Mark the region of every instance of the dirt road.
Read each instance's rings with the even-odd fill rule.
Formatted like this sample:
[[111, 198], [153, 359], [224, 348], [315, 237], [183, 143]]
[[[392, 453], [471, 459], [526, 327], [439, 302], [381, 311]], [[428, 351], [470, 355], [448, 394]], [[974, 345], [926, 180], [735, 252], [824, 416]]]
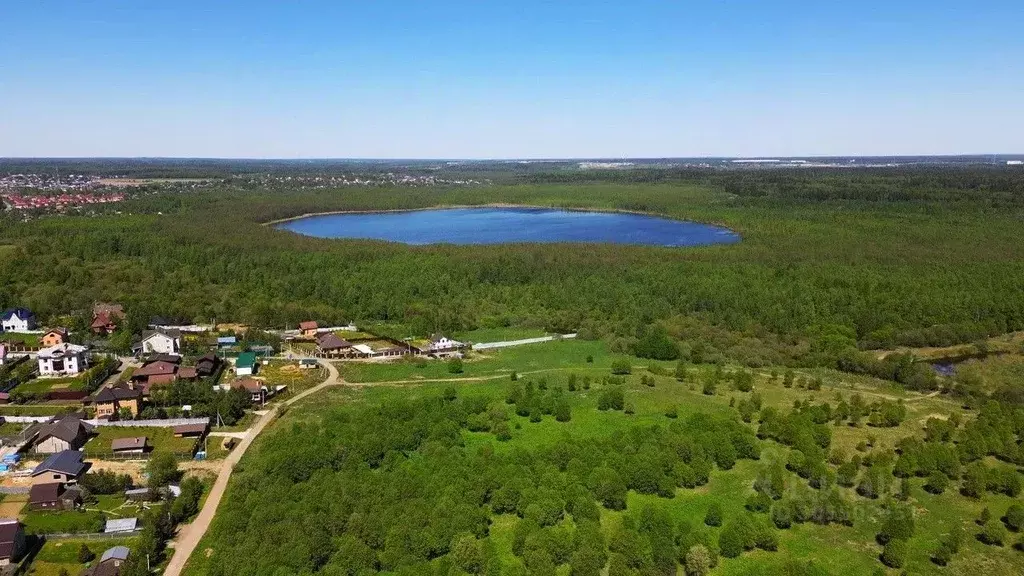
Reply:
[[[165, 576], [180, 576], [188, 559], [209, 527], [226, 488], [234, 467], [254, 440], [274, 418], [277, 412], [276, 408], [265, 413], [248, 432], [246, 436], [226, 458], [207, 499], [202, 509], [192, 523], [181, 527], [173, 545], [173, 555], [164, 573]], [[329, 372], [328, 378], [323, 382], [299, 394], [284, 403], [290, 405], [327, 387], [339, 385], [344, 383], [339, 377], [337, 369], [327, 361], [320, 362]]]

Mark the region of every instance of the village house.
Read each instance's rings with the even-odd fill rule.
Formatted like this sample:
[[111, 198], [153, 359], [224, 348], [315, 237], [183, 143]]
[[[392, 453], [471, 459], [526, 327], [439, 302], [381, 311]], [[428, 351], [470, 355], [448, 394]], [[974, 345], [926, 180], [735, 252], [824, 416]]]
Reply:
[[153, 330], [147, 330], [143, 332], [142, 338], [136, 348], [143, 354], [161, 354], [180, 355], [181, 347], [181, 331], [174, 329], [168, 330], [158, 329]]
[[257, 370], [257, 361], [255, 353], [251, 352], [244, 352], [238, 356], [235, 363], [235, 372], [236, 376], [252, 376]]
[[0, 566], [8, 566], [18, 561], [25, 551], [26, 547], [25, 535], [21, 523], [16, 519], [11, 519], [5, 518], [0, 520]]
[[213, 376], [220, 365], [221, 361], [214, 352], [209, 352], [200, 358], [196, 363], [195, 369], [198, 377], [205, 378]]
[[121, 321], [125, 318], [125, 314], [121, 305], [117, 304], [101, 303], [96, 303], [93, 308], [93, 319], [89, 329], [96, 335], [108, 335], [116, 331], [119, 326]]
[[69, 341], [69, 333], [66, 328], [58, 327], [56, 328], [48, 329], [40, 339], [40, 345], [44, 347], [50, 347], [59, 345]]
[[76, 486], [68, 487], [58, 482], [49, 482], [31, 486], [29, 493], [29, 509], [34, 510], [74, 510], [82, 504], [82, 497], [81, 490]]
[[310, 358], [304, 358], [299, 360], [299, 365], [301, 369], [315, 369], [319, 367], [319, 363], [316, 359]]
[[121, 572], [121, 567], [126, 561], [130, 553], [129, 547], [124, 546], [115, 546], [105, 551], [101, 556], [98, 562], [81, 572], [79, 576], [119, 576]]
[[317, 335], [319, 330], [318, 323], [314, 321], [304, 321], [299, 324], [300, 335], [305, 338], [315, 338]]
[[197, 423], [195, 424], [184, 424], [173, 427], [173, 435], [176, 437], [202, 438], [206, 433], [209, 427], [209, 423]]
[[30, 478], [31, 485], [57, 482], [62, 483], [76, 483], [88, 466], [83, 460], [84, 456], [82, 452], [74, 450], [66, 450], [57, 453], [51, 454], [32, 471]]
[[464, 347], [463, 343], [449, 338], [440, 334], [433, 334], [430, 338], [428, 352], [432, 354], [439, 355], [449, 354], [457, 352]]
[[9, 332], [27, 332], [36, 329], [37, 325], [35, 315], [28, 308], [18, 307], [5, 310], [0, 316], [0, 331]]
[[58, 345], [40, 349], [37, 356], [39, 375], [59, 377], [64, 376], [76, 376], [85, 370], [88, 365], [86, 347], [68, 343]]
[[94, 430], [94, 426], [85, 422], [76, 415], [70, 414], [59, 417], [55, 417], [41, 426], [36, 437], [34, 450], [38, 453], [51, 454], [67, 450], [78, 450], [85, 444]]
[[142, 455], [148, 450], [147, 437], [143, 436], [138, 437], [118, 438], [111, 440], [111, 451], [116, 455]]
[[128, 410], [135, 418], [141, 409], [143, 390], [119, 386], [112, 386], [98, 391], [93, 398], [95, 406], [97, 419], [117, 419], [122, 410]]
[[141, 368], [134, 371], [129, 379], [131, 383], [131, 388], [140, 387], [147, 393], [152, 386], [164, 385], [173, 382], [177, 377], [179, 368], [176, 362], [170, 362], [163, 360], [158, 360], [144, 364]]
[[349, 353], [353, 345], [349, 342], [341, 338], [337, 335], [333, 333], [326, 333], [318, 338], [317, 343], [318, 349], [320, 353], [329, 356], [341, 356]]
[[251, 400], [253, 404], [262, 404], [266, 401], [268, 389], [264, 382], [253, 378], [242, 378], [235, 381], [230, 384], [230, 389], [242, 389], [249, 393]]

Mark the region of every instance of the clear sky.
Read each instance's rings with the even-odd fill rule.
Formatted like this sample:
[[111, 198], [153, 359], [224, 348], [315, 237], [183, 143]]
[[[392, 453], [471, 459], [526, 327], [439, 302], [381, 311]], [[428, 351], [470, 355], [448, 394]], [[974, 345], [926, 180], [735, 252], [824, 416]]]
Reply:
[[115, 156], [401, 158], [514, 158], [1024, 153], [1024, 0], [742, 1], [451, 0], [447, 1], [244, 0], [4, 0], [0, 13], [0, 156]]

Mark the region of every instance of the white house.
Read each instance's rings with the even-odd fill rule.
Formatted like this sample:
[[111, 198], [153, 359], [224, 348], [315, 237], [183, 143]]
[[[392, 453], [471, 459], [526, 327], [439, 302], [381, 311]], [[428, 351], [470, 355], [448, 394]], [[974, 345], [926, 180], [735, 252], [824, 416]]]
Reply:
[[88, 364], [85, 347], [68, 343], [65, 343], [39, 350], [37, 357], [40, 376], [76, 376], [85, 370]]
[[439, 353], [455, 351], [461, 349], [464, 345], [460, 342], [439, 334], [433, 334], [430, 339], [430, 345], [428, 351], [431, 353]]
[[11, 332], [27, 332], [35, 329], [37, 325], [35, 316], [31, 311], [26, 308], [11, 308], [0, 314], [0, 327], [2, 331]]
[[181, 332], [178, 330], [165, 330], [157, 329], [144, 332], [139, 346], [143, 354], [163, 354], [180, 355], [181, 344]]

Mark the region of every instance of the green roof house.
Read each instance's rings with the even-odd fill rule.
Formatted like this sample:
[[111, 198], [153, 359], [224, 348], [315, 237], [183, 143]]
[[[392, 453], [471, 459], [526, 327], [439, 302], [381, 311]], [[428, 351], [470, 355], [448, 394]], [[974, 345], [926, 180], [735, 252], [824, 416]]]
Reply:
[[256, 371], [256, 354], [253, 352], [243, 352], [237, 357], [235, 365], [235, 371], [237, 376], [252, 376]]

